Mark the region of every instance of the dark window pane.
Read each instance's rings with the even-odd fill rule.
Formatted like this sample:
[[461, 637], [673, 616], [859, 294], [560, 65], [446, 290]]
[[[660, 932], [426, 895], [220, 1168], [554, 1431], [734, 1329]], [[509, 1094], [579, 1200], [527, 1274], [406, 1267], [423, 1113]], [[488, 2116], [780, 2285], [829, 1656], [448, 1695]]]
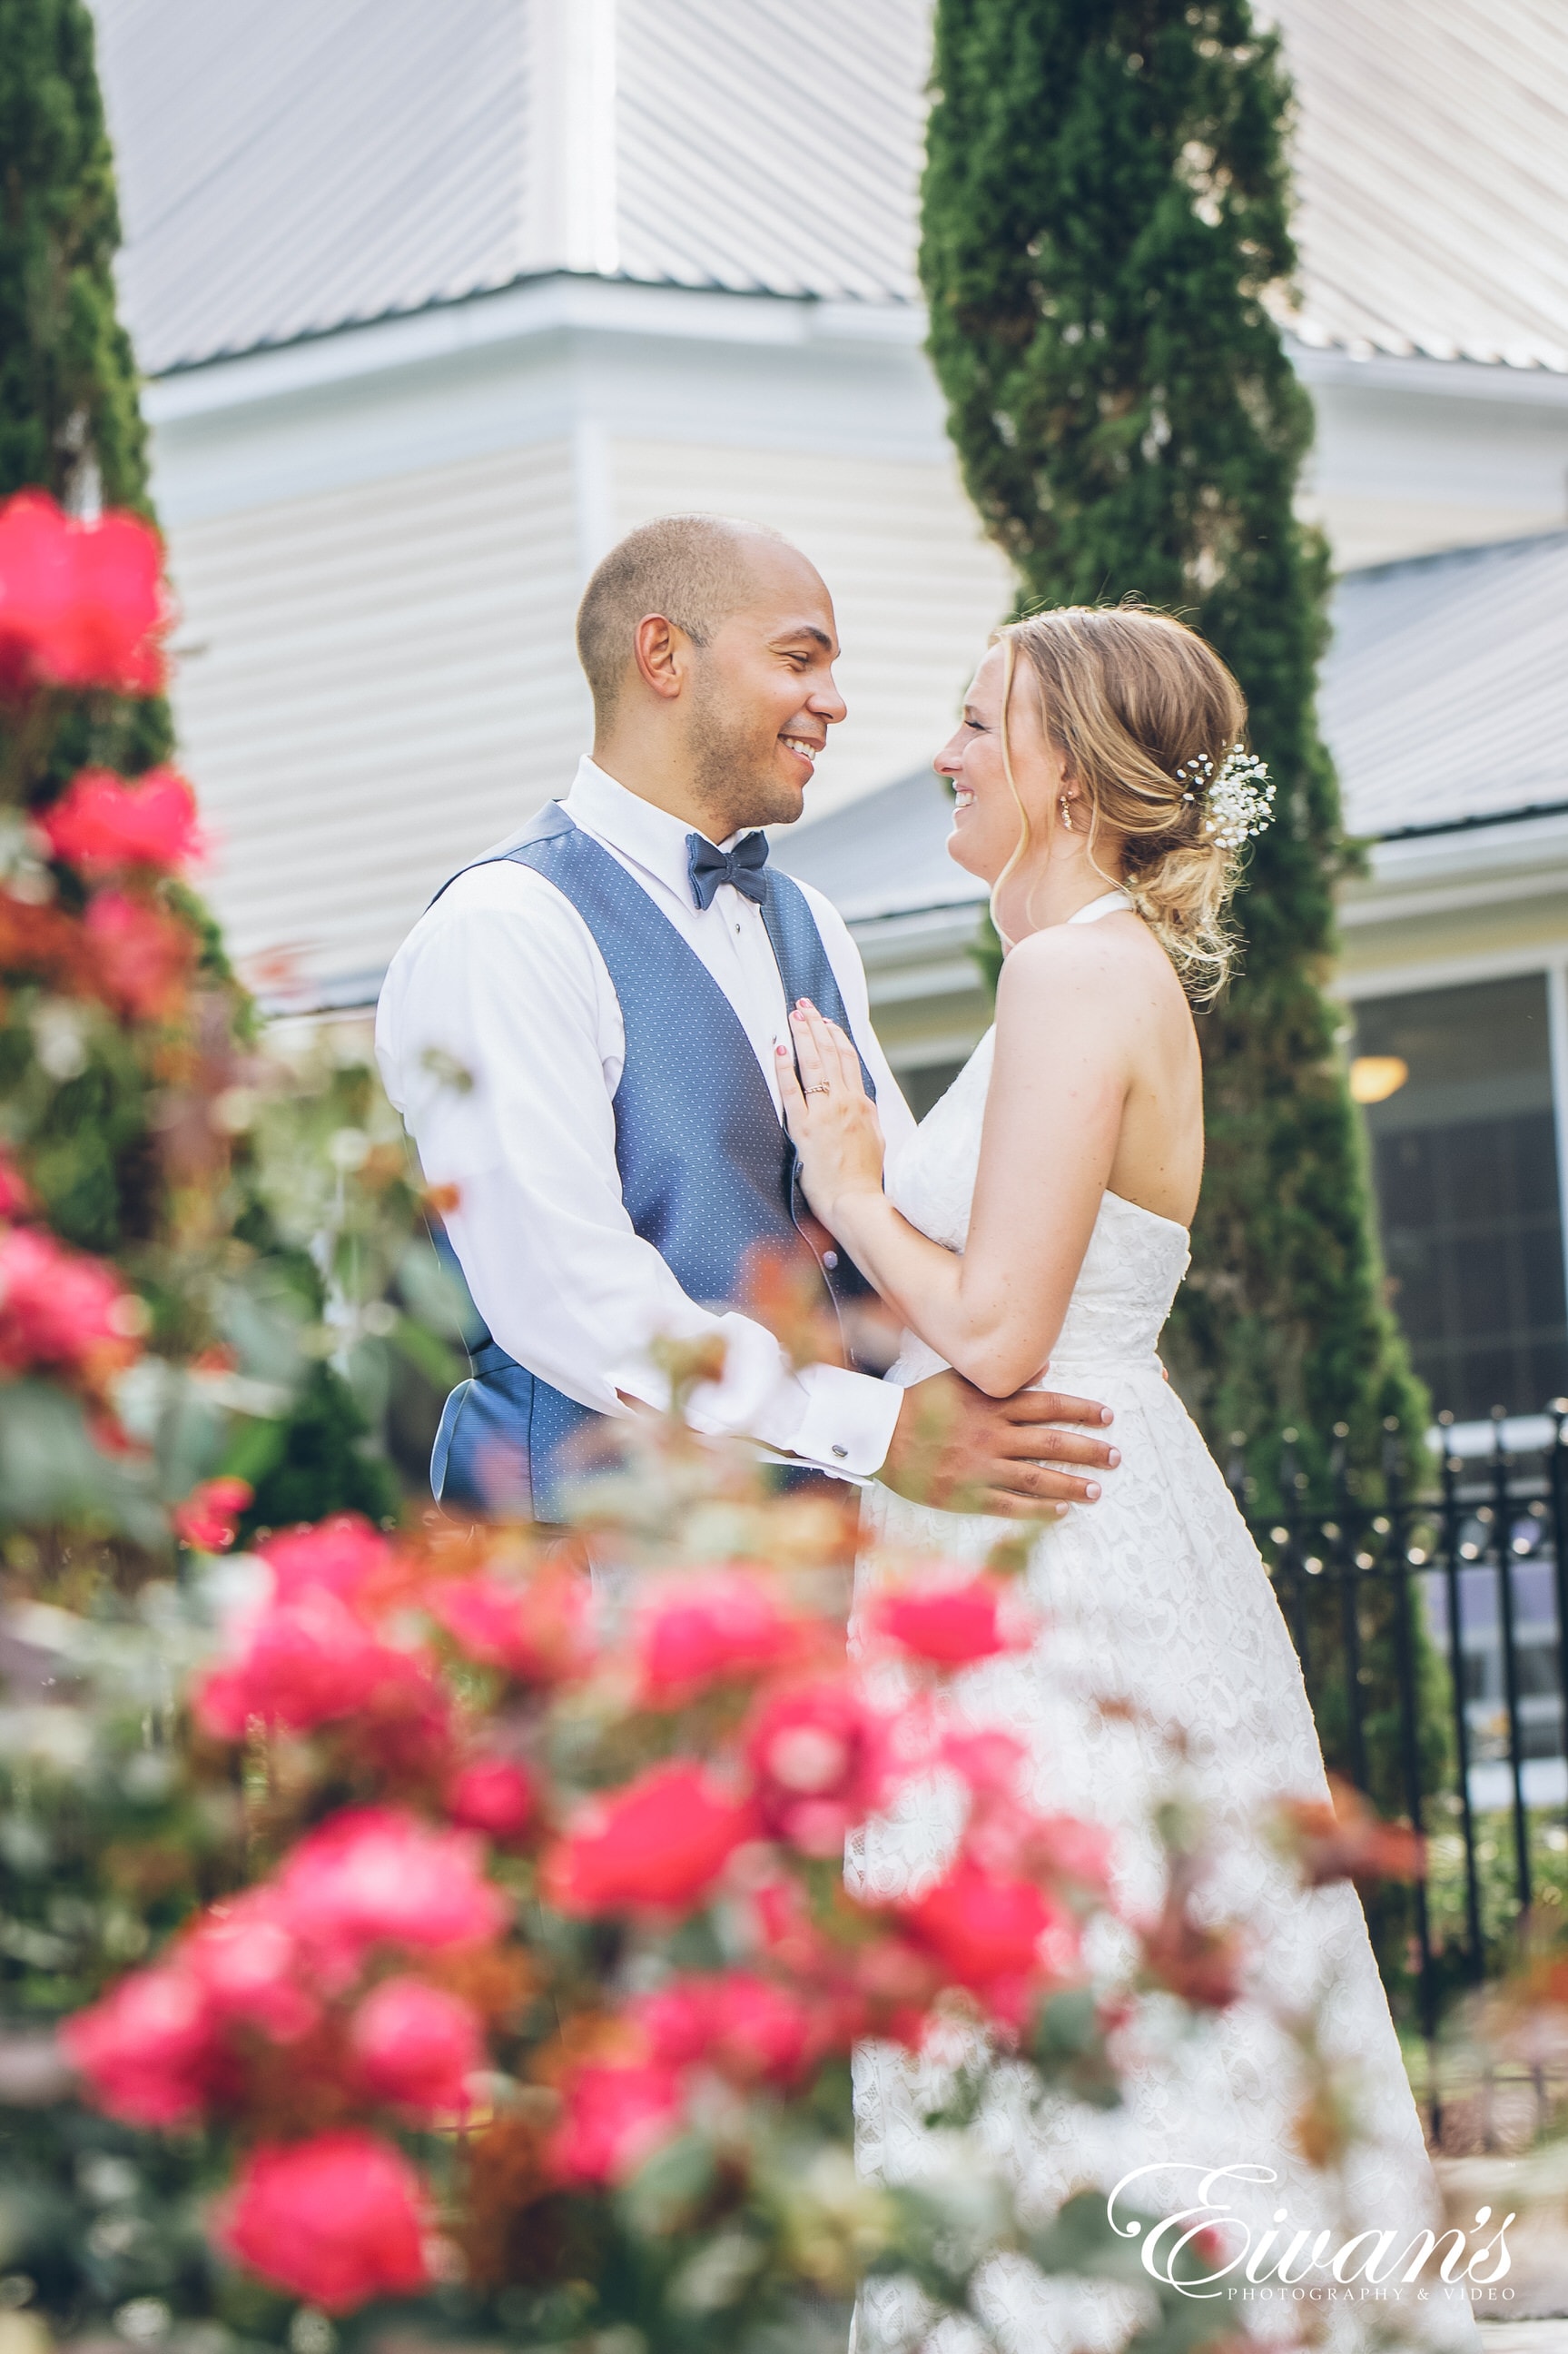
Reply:
[[1565, 1313], [1561, 1208], [1545, 983], [1540, 975], [1366, 1002], [1357, 1008], [1356, 1054], [1404, 1071], [1397, 1086], [1367, 1108], [1375, 1188], [1393, 1302], [1436, 1404], [1467, 1419], [1484, 1416], [1495, 1403], [1529, 1411], [1568, 1386], [1568, 1317]]
[[964, 1066], [960, 1060], [907, 1067], [896, 1074], [901, 1090], [916, 1120], [922, 1119], [951, 1085]]

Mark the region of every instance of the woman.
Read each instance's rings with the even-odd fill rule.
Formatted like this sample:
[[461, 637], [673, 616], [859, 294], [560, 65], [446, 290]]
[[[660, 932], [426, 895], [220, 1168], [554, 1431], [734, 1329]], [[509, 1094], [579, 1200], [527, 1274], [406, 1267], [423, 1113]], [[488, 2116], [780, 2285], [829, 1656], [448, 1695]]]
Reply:
[[[884, 1176], [882, 1138], [850, 1044], [805, 1002], [792, 1016], [800, 1078], [780, 1060], [780, 1079], [810, 1205], [908, 1328], [894, 1379], [908, 1384], [946, 1363], [996, 1396], [1044, 1375], [1109, 1404], [1121, 1458], [1099, 1495], [1041, 1532], [1027, 1575], [1044, 1628], [1033, 1654], [969, 1671], [961, 1697], [977, 1721], [1005, 1726], [1026, 1744], [1042, 1803], [1092, 1816], [1116, 1831], [1118, 1899], [1136, 1916], [1158, 1909], [1164, 1870], [1150, 1812], [1178, 1783], [1209, 1823], [1213, 1916], [1242, 1923], [1251, 1960], [1246, 1993], [1194, 2034], [1148, 2003], [1128, 2034], [1128, 2101], [1107, 2115], [1061, 2101], [1031, 2114], [1000, 2073], [983, 2128], [1038, 2200], [1144, 2168], [1130, 2200], [1161, 2215], [1192, 2204], [1206, 2168], [1243, 2165], [1270, 2177], [1224, 2193], [1254, 2239], [1284, 2210], [1281, 2246], [1298, 2228], [1396, 2232], [1395, 2253], [1436, 2211], [1424, 2142], [1357, 1898], [1346, 1884], [1304, 1893], [1269, 1841], [1265, 1819], [1275, 1799], [1326, 1796], [1320, 1754], [1298, 1663], [1260, 1558], [1196, 1429], [1163, 1377], [1155, 1345], [1185, 1267], [1203, 1151], [1201, 1059], [1187, 997], [1212, 994], [1228, 966], [1223, 917], [1244, 839], [1266, 821], [1270, 788], [1239, 747], [1246, 713], [1236, 683], [1199, 637], [1171, 618], [1126, 608], [1050, 611], [1001, 631], [979, 670], [958, 731], [935, 765], [955, 790], [951, 856], [988, 883], [1005, 953], [994, 1029]], [[856, 2069], [862, 2152], [867, 2166], [906, 2179], [934, 2157], [916, 2071], [891, 2049], [870, 2047]], [[1111, 2290], [1069, 2293], [1017, 2268], [996, 2285], [998, 2328], [1021, 2349], [1116, 2342], [1132, 2314]], [[1292, 2029], [1317, 2006], [1327, 2056], [1354, 2103], [1361, 2138], [1330, 2194], [1297, 2152], [1306, 2063]], [[935, 1873], [954, 1834], [936, 1789], [907, 1819], [874, 1827], [854, 1868], [870, 1892], [888, 1897]], [[869, 1508], [873, 1544], [974, 1561], [1009, 1531], [1003, 1523], [921, 1509], [879, 1489]], [[1445, 2296], [1432, 2263], [1399, 2306], [1399, 2326], [1436, 2343], [1471, 2342], [1469, 2312]], [[1389, 2328], [1391, 2306], [1378, 2301], [1319, 2316], [1348, 2344]], [[908, 2334], [896, 2290], [864, 2308], [862, 2343]], [[1237, 2327], [1300, 2328], [1287, 2298], [1235, 2307]]]

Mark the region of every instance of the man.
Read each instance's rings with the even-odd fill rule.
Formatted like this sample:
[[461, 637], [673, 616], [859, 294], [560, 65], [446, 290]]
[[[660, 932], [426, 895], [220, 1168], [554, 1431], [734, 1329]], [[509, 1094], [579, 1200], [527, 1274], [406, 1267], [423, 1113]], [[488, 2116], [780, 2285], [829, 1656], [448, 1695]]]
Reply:
[[[474, 1375], [450, 1398], [431, 1465], [436, 1497], [460, 1511], [504, 1503], [556, 1518], [574, 1456], [598, 1419], [667, 1403], [668, 1385], [650, 1350], [659, 1338], [723, 1342], [723, 1373], [695, 1390], [691, 1416], [700, 1430], [747, 1437], [792, 1463], [1012, 1517], [1095, 1498], [1093, 1472], [1116, 1459], [1104, 1440], [1058, 1425], [1107, 1422], [1100, 1406], [1033, 1390], [998, 1403], [948, 1372], [903, 1392], [852, 1367], [822, 1363], [796, 1373], [774, 1336], [740, 1306], [758, 1250], [800, 1251], [810, 1234], [780, 1119], [774, 1056], [794, 998], [807, 994], [856, 1039], [892, 1149], [911, 1121], [870, 1026], [864, 977], [847, 930], [827, 900], [768, 866], [764, 826], [798, 820], [815, 758], [845, 710], [832, 676], [839, 650], [832, 599], [812, 566], [779, 535], [712, 516], [671, 516], [643, 526], [605, 557], [577, 615], [577, 650], [594, 697], [595, 743], [564, 801], [448, 883], [394, 959], [378, 1008], [377, 1050], [388, 1089], [416, 1140], [428, 1182], [455, 1192], [447, 1229], [489, 1337], [471, 1350]], [[844, 1306], [863, 1286], [820, 1232], [805, 1264], [824, 1308]]]

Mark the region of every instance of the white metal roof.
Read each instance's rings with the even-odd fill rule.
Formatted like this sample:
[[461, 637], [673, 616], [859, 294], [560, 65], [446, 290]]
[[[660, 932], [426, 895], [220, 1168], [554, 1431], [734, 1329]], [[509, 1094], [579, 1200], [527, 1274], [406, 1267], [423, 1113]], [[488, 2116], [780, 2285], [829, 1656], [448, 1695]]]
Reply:
[[[1568, 806], [1568, 532], [1382, 567], [1343, 577], [1335, 594], [1333, 642], [1324, 669], [1319, 712], [1340, 771], [1348, 832], [1374, 839], [1467, 829]], [[895, 782], [773, 845], [778, 863], [824, 890], [851, 922], [958, 905], [984, 896], [981, 885], [946, 856], [951, 804], [935, 775], [924, 772]]]
[[[148, 373], [493, 289], [542, 268], [591, 266], [655, 281], [875, 301], [914, 300], [916, 189], [927, 53], [927, 0], [94, 0], [129, 241], [122, 267], [126, 310]], [[1298, 167], [1305, 297], [1296, 327], [1308, 343], [1568, 369], [1568, 16], [1548, 0], [1277, 0], [1300, 95]], [[566, 110], [560, 169], [598, 175], [605, 228], [586, 262], [542, 157]], [[560, 71], [591, 73], [604, 140], [584, 124], [582, 93], [542, 86]], [[591, 19], [602, 52], [588, 56], [577, 29]]]

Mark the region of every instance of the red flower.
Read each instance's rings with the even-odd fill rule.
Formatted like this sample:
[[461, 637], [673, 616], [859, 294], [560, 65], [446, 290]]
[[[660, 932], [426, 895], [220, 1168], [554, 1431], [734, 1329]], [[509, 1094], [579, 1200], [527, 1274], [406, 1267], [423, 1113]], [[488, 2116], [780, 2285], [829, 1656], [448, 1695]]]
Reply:
[[644, 1696], [652, 1702], [668, 1704], [690, 1698], [721, 1677], [754, 1676], [777, 1667], [799, 1652], [800, 1632], [759, 1578], [738, 1571], [720, 1572], [663, 1583], [649, 1599], [641, 1615], [635, 1640]]
[[219, 1740], [238, 1740], [253, 1719], [301, 1732], [372, 1710], [383, 1716], [409, 1712], [433, 1689], [428, 1673], [413, 1657], [381, 1642], [330, 1590], [305, 1592], [289, 1605], [265, 1609], [246, 1629], [245, 1648], [236, 1662], [210, 1672], [195, 1696], [196, 1719], [205, 1732]]
[[161, 581], [162, 552], [155, 532], [133, 514], [109, 514], [91, 523], [72, 522], [48, 497], [28, 491], [0, 506], [0, 692], [14, 694], [39, 683], [149, 695], [162, 684], [163, 663], [157, 638], [165, 618]]
[[1054, 1874], [1105, 1899], [1112, 1891], [1115, 1842], [1112, 1833], [1103, 1826], [1065, 1814], [1037, 1818], [1033, 1829], [1036, 1851]]
[[309, 1594], [325, 1591], [350, 1606], [360, 1606], [376, 1581], [388, 1571], [394, 1559], [391, 1545], [363, 1516], [344, 1511], [313, 1526], [302, 1526], [270, 1537], [257, 1548], [271, 1572], [273, 1595], [280, 1604], [288, 1604]]
[[999, 1579], [980, 1576], [962, 1585], [885, 1595], [873, 1604], [872, 1617], [874, 1628], [904, 1650], [939, 1668], [955, 1669], [1030, 1644], [1034, 1631], [1013, 1606], [1013, 1592]]
[[461, 1649], [476, 1661], [502, 1668], [521, 1681], [549, 1684], [578, 1670], [589, 1657], [587, 1619], [590, 1596], [586, 1582], [575, 1574], [546, 1572], [524, 1582], [482, 1571], [465, 1577], [439, 1582], [428, 1595], [428, 1607]]
[[184, 2123], [200, 2113], [207, 2097], [217, 2049], [210, 2013], [199, 1983], [180, 1967], [166, 1966], [133, 1972], [94, 2005], [67, 2020], [60, 2031], [60, 2043], [71, 2063], [86, 2077], [98, 2107], [129, 2124], [154, 2127]]
[[892, 1764], [887, 1721], [869, 1707], [847, 1682], [823, 1681], [765, 1698], [749, 1728], [747, 1754], [757, 1778], [758, 1805], [765, 1828], [807, 1854], [826, 1857], [841, 1854], [846, 1833], [877, 1806], [885, 1792]]
[[99, 891], [89, 903], [82, 927], [92, 955], [96, 981], [106, 1001], [127, 1019], [154, 1021], [169, 1015], [177, 1006], [195, 957], [196, 941], [188, 928], [161, 908], [111, 888]]
[[679, 1979], [656, 1994], [631, 2004], [630, 2013], [646, 2034], [654, 2059], [674, 2068], [704, 2062], [741, 2081], [785, 2084], [797, 2081], [820, 2046], [810, 2010], [798, 1994], [772, 1980], [739, 1970], [717, 1976]]
[[536, 1797], [532, 1779], [521, 1766], [503, 1758], [478, 1759], [459, 1769], [447, 1784], [443, 1800], [450, 1818], [457, 1823], [502, 1841], [514, 1839], [528, 1829], [535, 1812]]
[[1071, 1916], [1031, 1882], [992, 1874], [963, 1859], [925, 1895], [899, 1908], [913, 1938], [932, 1955], [952, 1982], [979, 1993], [1001, 2016], [1015, 2017], [1031, 1979], [1065, 1975], [1077, 1958], [1077, 1928]]
[[311, 2031], [320, 2018], [320, 2006], [301, 1980], [309, 1972], [309, 1959], [282, 1914], [274, 1889], [251, 1889], [204, 1915], [177, 1948], [178, 1966], [200, 1987], [210, 2013], [215, 2019], [238, 2020], [260, 2027], [277, 2043], [293, 2042]]
[[673, 2070], [656, 2062], [619, 2066], [590, 2064], [576, 2068], [564, 2085], [565, 2115], [551, 2142], [551, 2158], [558, 2177], [568, 2183], [601, 2184], [621, 2180], [634, 2171], [660, 2144], [674, 2136], [683, 2120], [681, 2082]]
[[136, 1335], [142, 1321], [141, 1303], [101, 1262], [67, 1249], [46, 1232], [16, 1228], [0, 1232], [0, 1371], [21, 1372], [35, 1366], [58, 1367], [78, 1373], [96, 1385], [136, 1354]]
[[31, 1190], [8, 1154], [0, 1148], [0, 1220], [11, 1220], [30, 1214], [36, 1205]]
[[344, 1811], [301, 1841], [284, 1864], [278, 1885], [283, 1915], [296, 1933], [342, 1970], [354, 1967], [375, 1946], [387, 1943], [432, 1950], [477, 1944], [497, 1934], [508, 1918], [505, 1899], [482, 1877], [481, 1842], [468, 1832], [432, 1829], [409, 1814], [392, 1808], [366, 1808]]
[[724, 1793], [695, 1764], [677, 1763], [653, 1768], [611, 1797], [590, 1804], [571, 1834], [554, 1848], [546, 1864], [546, 1890], [563, 1911], [578, 1914], [634, 1911], [683, 1911], [694, 1905], [710, 1892], [734, 1850], [757, 1833], [752, 1807]]
[[403, 1976], [384, 1980], [357, 2006], [350, 2028], [350, 2040], [361, 2081], [370, 2094], [436, 2116], [464, 2113], [468, 2106], [467, 2079], [482, 2064], [484, 2048], [480, 2019], [469, 2002], [415, 1977]]
[[92, 876], [132, 866], [177, 873], [200, 854], [195, 796], [189, 782], [175, 769], [162, 767], [129, 783], [106, 769], [84, 769], [37, 821], [54, 856]]
[[196, 1550], [211, 1553], [226, 1551], [234, 1542], [238, 1519], [254, 1497], [250, 1483], [238, 1478], [219, 1477], [202, 1483], [172, 1514], [174, 1528], [183, 1542]]
[[228, 2253], [274, 2285], [330, 2312], [344, 2313], [378, 2296], [409, 2294], [425, 2286], [429, 2277], [424, 2252], [425, 2199], [419, 2176], [398, 2150], [363, 2130], [344, 2128], [293, 2146], [260, 2146], [245, 2159], [222, 2216], [219, 2239]]

